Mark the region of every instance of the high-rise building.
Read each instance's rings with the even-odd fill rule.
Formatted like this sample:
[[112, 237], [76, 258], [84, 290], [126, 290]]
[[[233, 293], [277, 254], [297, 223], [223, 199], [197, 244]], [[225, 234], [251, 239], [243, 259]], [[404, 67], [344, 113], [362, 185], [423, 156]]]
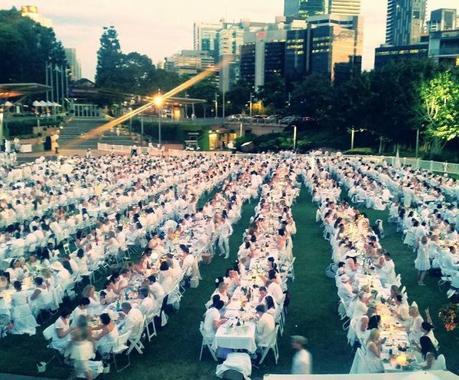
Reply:
[[311, 36], [311, 41], [309, 62], [309, 71], [312, 73], [317, 73], [329, 76], [332, 80], [341, 81], [348, 79], [352, 75], [361, 71], [362, 53], [362, 23], [360, 18], [356, 16], [341, 16], [329, 15], [323, 17], [323, 22], [321, 22], [319, 17], [315, 20], [317, 25], [309, 25]]
[[330, 14], [342, 15], [351, 16], [359, 16], [361, 7], [361, 0], [329, 0], [328, 10]]
[[429, 57], [435, 61], [435, 62], [449, 65], [459, 67], [459, 29], [452, 30], [431, 32], [429, 36]]
[[255, 87], [259, 87], [276, 77], [281, 76], [290, 81], [299, 80], [307, 74], [316, 73], [329, 76], [331, 80], [344, 81], [354, 74], [361, 71], [362, 41], [362, 24], [358, 16], [323, 15], [311, 17], [306, 28], [295, 30], [271, 30], [248, 35], [241, 51], [240, 77]]
[[182, 50], [181, 52], [174, 55], [172, 57], [166, 58], [164, 65], [165, 70], [177, 73], [179, 75], [190, 76], [195, 75], [200, 72], [204, 70], [215, 63], [214, 58], [206, 51], [186, 50]]
[[52, 20], [43, 16], [38, 13], [38, 7], [33, 5], [24, 5], [26, 6], [21, 6], [21, 15], [24, 17], [29, 17], [29, 18], [45, 27], [52, 28], [53, 26]]
[[429, 43], [427, 42], [420, 42], [416, 44], [395, 46], [389, 45], [383, 45], [375, 49], [375, 70], [378, 70], [382, 68], [386, 65], [393, 62], [398, 62], [404, 60], [414, 60], [425, 59], [428, 57]]
[[70, 76], [71, 80], [76, 81], [81, 79], [82, 77], [81, 70], [81, 66], [79, 61], [77, 57], [76, 49], [74, 48], [65, 48], [64, 51], [65, 51], [66, 59], [70, 69]]
[[326, 14], [328, 13], [328, 0], [299, 0], [298, 11], [297, 17], [301, 19], [306, 19], [311, 16]]
[[287, 36], [285, 44], [285, 76], [287, 80], [299, 80], [305, 76], [309, 70], [308, 59], [308, 55], [310, 43], [309, 32], [306, 28], [302, 30], [292, 30], [287, 32]]
[[276, 30], [270, 30], [247, 34], [245, 38], [245, 43], [241, 51], [241, 59], [240, 70], [241, 78], [254, 86], [254, 88], [262, 87], [266, 82], [271, 80], [278, 76], [283, 77], [284, 73], [285, 51], [285, 42], [288, 31], [281, 29]]
[[284, 7], [284, 16], [294, 18], [307, 19], [312, 16], [323, 15], [332, 13], [333, 14], [352, 16], [357, 16], [360, 14], [361, 0], [285, 0]]
[[441, 31], [454, 30], [457, 26], [456, 22], [457, 18], [457, 9], [451, 9], [441, 8], [443, 9], [432, 10], [429, 25], [429, 31], [433, 32], [436, 31]]
[[388, 5], [386, 29], [386, 43], [394, 46], [414, 44], [419, 42], [425, 29], [426, 7], [426, 0], [388, 0]]
[[218, 61], [219, 50], [219, 46], [218, 41], [219, 41], [218, 34], [224, 24], [220, 23], [194, 23], [193, 32], [193, 49], [199, 51], [206, 51]]

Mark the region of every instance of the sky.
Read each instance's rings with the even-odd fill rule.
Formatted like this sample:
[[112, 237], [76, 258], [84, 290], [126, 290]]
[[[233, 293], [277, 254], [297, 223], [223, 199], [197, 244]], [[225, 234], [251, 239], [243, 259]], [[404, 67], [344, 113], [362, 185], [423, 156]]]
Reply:
[[[71, 2], [67, 0], [0, 0], [0, 9], [8, 9], [13, 6], [36, 5], [40, 14], [52, 20], [57, 36], [63, 43], [65, 47], [76, 48], [78, 57], [82, 65], [83, 76], [93, 80], [97, 60], [96, 55], [103, 26], [114, 25], [117, 30], [123, 52], [135, 51], [150, 56], [154, 63], [162, 62], [164, 58], [184, 49], [192, 49], [193, 39], [193, 23], [200, 21], [215, 22], [223, 18], [228, 21], [238, 21], [242, 19], [249, 19], [253, 21], [274, 21], [275, 16], [283, 15], [283, 0], [76, 0]], [[364, 18], [364, 52], [363, 65], [365, 69], [371, 69], [374, 61], [374, 48], [384, 43], [385, 33], [386, 0], [362, 0], [362, 14]], [[429, 10], [444, 7], [458, 7], [459, 0], [428, 0]]]

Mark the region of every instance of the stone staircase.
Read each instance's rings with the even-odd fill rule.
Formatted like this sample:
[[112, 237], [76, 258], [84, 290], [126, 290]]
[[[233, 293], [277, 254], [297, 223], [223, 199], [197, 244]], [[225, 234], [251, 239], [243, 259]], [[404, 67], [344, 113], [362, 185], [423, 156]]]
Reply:
[[85, 150], [89, 148], [93, 150], [97, 149], [97, 143], [103, 143], [117, 145], [125, 145], [129, 146], [135, 143], [135, 144], [139, 145], [139, 137], [135, 134], [129, 135], [128, 130], [120, 127], [119, 136], [116, 132], [116, 130], [106, 131], [102, 134], [87, 140], [78, 140], [81, 136], [90, 131], [95, 129], [108, 121], [105, 119], [87, 119], [73, 119], [68, 123], [64, 127], [61, 131], [59, 139], [59, 143], [60, 149], [65, 149], [70, 146], [73, 149], [80, 149]]

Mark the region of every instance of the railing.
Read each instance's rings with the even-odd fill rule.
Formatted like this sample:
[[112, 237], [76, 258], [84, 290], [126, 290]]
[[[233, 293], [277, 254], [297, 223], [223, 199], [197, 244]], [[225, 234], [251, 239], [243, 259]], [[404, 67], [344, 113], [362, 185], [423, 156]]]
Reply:
[[[459, 164], [455, 163], [441, 162], [429, 160], [424, 160], [413, 158], [399, 157], [400, 165], [405, 166], [410, 166], [417, 169], [423, 169], [428, 170], [434, 172], [438, 172], [456, 175], [459, 175]], [[397, 157], [393, 156], [358, 156], [364, 159], [368, 159], [373, 161], [380, 162], [384, 161], [393, 166], [395, 166], [397, 162]]]

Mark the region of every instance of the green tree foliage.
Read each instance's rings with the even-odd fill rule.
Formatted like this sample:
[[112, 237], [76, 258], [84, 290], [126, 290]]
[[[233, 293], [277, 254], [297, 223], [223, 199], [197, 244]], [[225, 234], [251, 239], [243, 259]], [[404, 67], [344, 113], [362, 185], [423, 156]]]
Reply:
[[446, 142], [455, 139], [459, 136], [459, 77], [448, 70], [447, 72], [441, 72], [436, 75], [430, 80], [423, 83], [420, 89], [420, 96], [422, 103], [422, 117], [427, 127], [427, 133], [431, 136]]
[[113, 26], [105, 27], [100, 40], [100, 47], [97, 54], [96, 85], [102, 92], [110, 94], [102, 99], [100, 99], [101, 103], [109, 104], [115, 101], [119, 101], [131, 95], [152, 95], [159, 90], [163, 92], [167, 91], [174, 87], [180, 82], [180, 78], [176, 74], [156, 69], [150, 58], [137, 52], [132, 52], [127, 54], [123, 54], [120, 44], [117, 31]]
[[288, 93], [286, 88], [286, 84], [283, 78], [279, 75], [276, 75], [271, 78], [265, 82], [264, 86], [258, 91], [258, 95], [263, 101], [265, 107], [272, 113], [283, 113], [286, 107], [288, 100]]
[[226, 100], [229, 101], [231, 106], [229, 110], [228, 114], [235, 113], [240, 113], [244, 111], [248, 111], [248, 106], [250, 99], [251, 93], [254, 97], [255, 92], [250, 84], [242, 80], [240, 80], [237, 84], [232, 87], [231, 90], [226, 93]]
[[0, 10], [0, 82], [4, 83], [23, 82], [35, 82], [44, 83], [45, 79], [46, 63], [49, 62], [58, 65], [66, 65], [65, 53], [62, 44], [57, 40], [53, 29], [44, 27], [27, 17], [22, 17], [19, 11], [14, 8], [7, 10]]
[[323, 124], [330, 118], [331, 114], [333, 95], [333, 88], [330, 79], [322, 75], [313, 74], [313, 75], [308, 76], [301, 82], [295, 85], [291, 94], [290, 113], [296, 115], [310, 117]]

